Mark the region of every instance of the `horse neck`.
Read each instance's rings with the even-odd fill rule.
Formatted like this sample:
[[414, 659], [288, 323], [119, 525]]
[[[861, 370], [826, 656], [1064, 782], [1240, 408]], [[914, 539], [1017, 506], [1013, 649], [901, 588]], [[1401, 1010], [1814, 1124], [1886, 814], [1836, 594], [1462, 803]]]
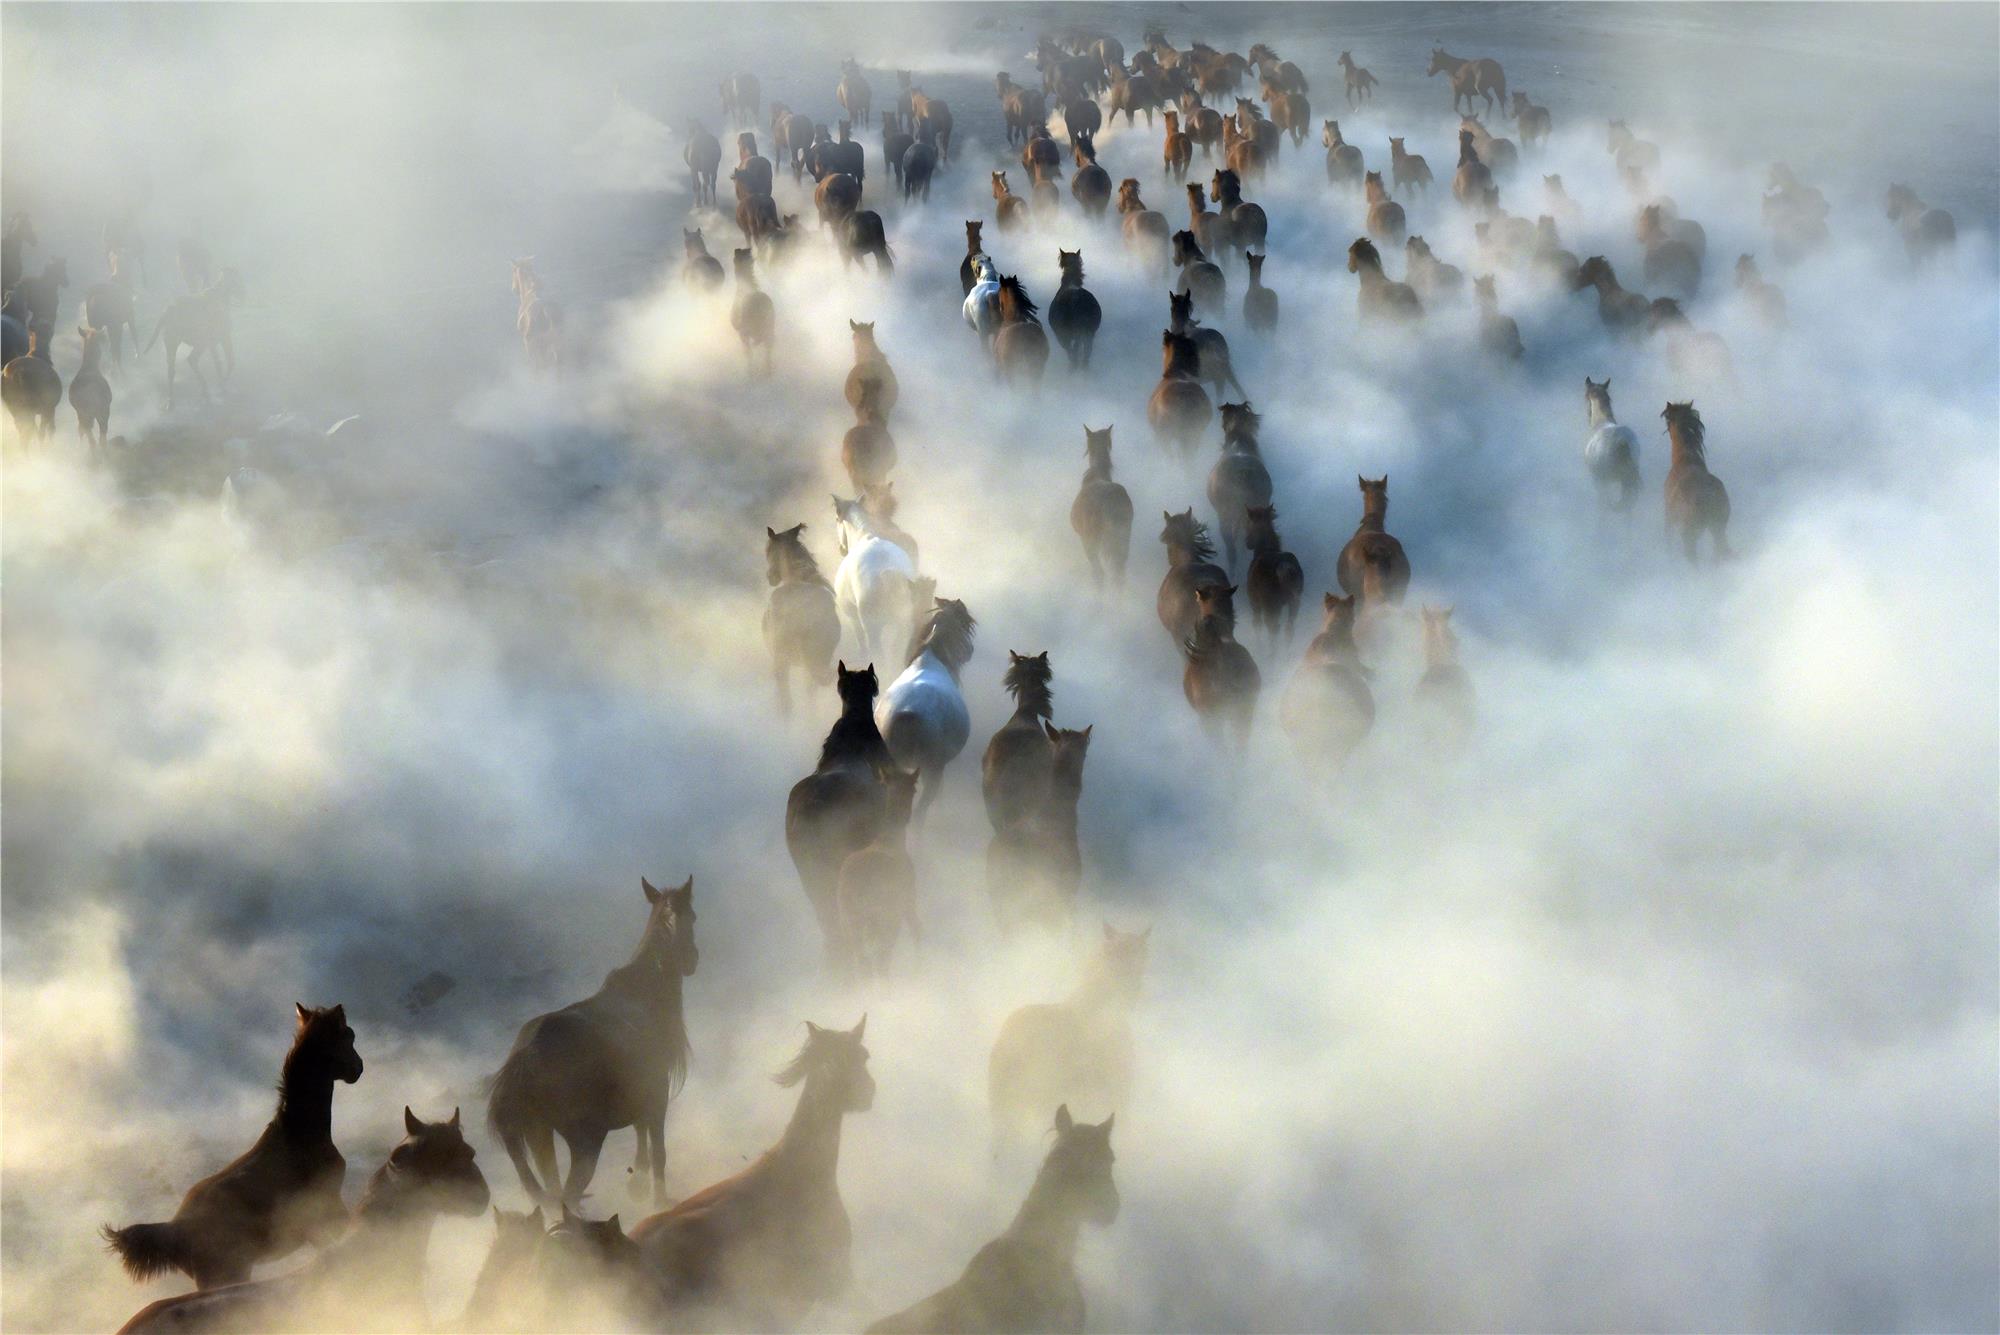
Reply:
[[1168, 558], [1170, 569], [1186, 566], [1207, 558], [1199, 556], [1192, 543], [1177, 541], [1167, 543]]
[[656, 949], [649, 935], [641, 941], [627, 961], [607, 974], [600, 993], [613, 993], [639, 1001], [652, 1016], [669, 1024], [678, 1020], [682, 1010], [682, 976], [676, 967], [655, 958]]
[[286, 1057], [279, 1089], [280, 1095], [275, 1121], [288, 1138], [299, 1141], [328, 1140], [330, 1136], [334, 1076], [330, 1071], [314, 1064], [303, 1049], [295, 1049]]
[[837, 1171], [844, 1111], [821, 1085], [816, 1075], [808, 1075], [791, 1119], [773, 1154], [776, 1163], [810, 1180], [822, 1180], [831, 1184]]
[[1586, 397], [1590, 425], [1594, 428], [1616, 424], [1607, 396], [1590, 395]]
[[1668, 431], [1671, 447], [1671, 468], [1677, 471], [1688, 468], [1697, 468], [1705, 470], [1705, 445], [1686, 436], [1681, 425], [1669, 423]]
[[1061, 290], [1077, 289], [1083, 287], [1083, 275], [1080, 266], [1070, 266], [1063, 269], [1059, 284]]
[[1358, 526], [1358, 531], [1384, 532], [1385, 528], [1387, 502], [1385, 498], [1379, 500], [1371, 496], [1364, 500], [1364, 513]]
[[1081, 1201], [1060, 1182], [1052, 1169], [1045, 1165], [1007, 1232], [1008, 1238], [1060, 1258], [1067, 1265], [1073, 1258], [1082, 1221]]

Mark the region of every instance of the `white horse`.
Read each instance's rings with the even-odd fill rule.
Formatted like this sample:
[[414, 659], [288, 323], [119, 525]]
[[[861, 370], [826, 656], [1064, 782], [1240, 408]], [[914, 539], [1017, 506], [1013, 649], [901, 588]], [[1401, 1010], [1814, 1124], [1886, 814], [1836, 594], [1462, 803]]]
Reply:
[[1634, 431], [1614, 420], [1609, 392], [1609, 378], [1600, 384], [1586, 379], [1586, 405], [1592, 431], [1585, 444], [1584, 457], [1598, 490], [1600, 501], [1609, 508], [1622, 511], [1630, 509], [1636, 497], [1640, 481], [1637, 463], [1638, 440]]
[[905, 670], [882, 692], [876, 703], [875, 721], [898, 767], [919, 772], [922, 786], [914, 817], [920, 823], [936, 797], [944, 768], [964, 749], [970, 734], [970, 716], [959, 682], [959, 672], [972, 655], [975, 622], [961, 601], [939, 598], [929, 613], [922, 638]]
[[965, 320], [981, 337], [982, 343], [990, 347], [1002, 324], [999, 275], [997, 269], [984, 253], [972, 258], [975, 283], [961, 306]]
[[836, 604], [842, 620], [853, 631], [866, 662], [900, 656], [909, 644], [913, 616], [911, 583], [916, 574], [915, 566], [905, 549], [881, 533], [857, 501], [833, 497], [833, 501], [843, 558], [834, 578]]

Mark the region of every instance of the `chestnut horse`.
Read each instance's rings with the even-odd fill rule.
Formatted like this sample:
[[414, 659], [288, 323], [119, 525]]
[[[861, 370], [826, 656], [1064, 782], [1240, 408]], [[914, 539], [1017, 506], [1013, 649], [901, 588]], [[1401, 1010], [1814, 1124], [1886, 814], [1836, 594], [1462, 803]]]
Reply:
[[1123, 486], [1112, 479], [1112, 427], [1096, 431], [1086, 427], [1087, 468], [1070, 513], [1071, 526], [1079, 536], [1092, 569], [1094, 582], [1102, 586], [1108, 574], [1113, 584], [1124, 587], [1134, 512], [1130, 495]]
[[1733, 556], [1726, 534], [1731, 505], [1724, 485], [1708, 470], [1705, 453], [1705, 427], [1692, 402], [1667, 404], [1661, 415], [1666, 422], [1672, 451], [1669, 471], [1665, 481], [1665, 509], [1668, 534], [1679, 533], [1685, 555], [1691, 564], [1697, 560], [1697, 538], [1704, 533], [1711, 535], [1713, 559], [1720, 562]]
[[1261, 674], [1248, 650], [1234, 638], [1233, 586], [1205, 585], [1194, 590], [1199, 617], [1195, 630], [1182, 647], [1186, 661], [1183, 677], [1184, 694], [1211, 736], [1219, 741], [1233, 741], [1239, 759], [1246, 752], [1257, 699], [1261, 691]]
[[1379, 171], [1370, 171], [1364, 175], [1364, 188], [1367, 207], [1366, 230], [1369, 236], [1390, 243], [1402, 243], [1406, 233], [1405, 213], [1401, 205], [1392, 199], [1384, 185]]
[[1399, 541], [1385, 531], [1388, 476], [1373, 480], [1357, 477], [1358, 487], [1364, 499], [1364, 513], [1355, 533], [1339, 554], [1336, 575], [1343, 590], [1350, 595], [1362, 595], [1365, 602], [1385, 601], [1399, 605], [1410, 581], [1410, 564]]
[[834, 655], [838, 648], [841, 627], [833, 591], [801, 536], [807, 525], [801, 523], [781, 532], [767, 527], [767, 582], [772, 591], [762, 621], [763, 635], [771, 655], [781, 714], [789, 715], [792, 702], [790, 679], [795, 669], [813, 684], [831, 684]]
[[1191, 338], [1166, 330], [1162, 332], [1163, 371], [1148, 403], [1148, 420], [1157, 438], [1175, 444], [1184, 459], [1191, 459], [1201, 437], [1213, 414], [1212, 404], [1200, 381], [1200, 361], [1197, 346]]

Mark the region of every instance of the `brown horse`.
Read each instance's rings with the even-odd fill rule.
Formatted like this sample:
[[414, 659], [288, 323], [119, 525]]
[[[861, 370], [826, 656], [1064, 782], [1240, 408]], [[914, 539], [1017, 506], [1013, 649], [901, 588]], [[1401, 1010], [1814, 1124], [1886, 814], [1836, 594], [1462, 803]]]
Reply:
[[1469, 107], [1475, 107], [1482, 96], [1489, 111], [1497, 105], [1504, 111], [1507, 98], [1505, 75], [1498, 61], [1488, 58], [1467, 59], [1451, 55], [1441, 47], [1435, 47], [1431, 53], [1426, 77], [1445, 72], [1452, 86], [1454, 112], [1462, 101]]
[[1157, 83], [1149, 74], [1121, 69], [1112, 72], [1107, 91], [1105, 115], [1108, 122], [1122, 112], [1126, 116], [1128, 128], [1133, 125], [1135, 114], [1143, 110], [1149, 128], [1153, 125], [1155, 109], [1159, 108], [1163, 99]]
[[738, 1329], [775, 1329], [795, 1326], [813, 1304], [839, 1296], [851, 1283], [851, 1228], [836, 1179], [844, 1117], [872, 1108], [876, 1083], [867, 1070], [866, 1015], [848, 1032], [807, 1025], [807, 1040], [794, 1060], [775, 1077], [781, 1087], [803, 1086], [793, 1116], [777, 1144], [746, 1169], [637, 1224], [631, 1235], [677, 1307], [712, 1303], [726, 1308]]
[[1458, 641], [1450, 622], [1453, 608], [1424, 606], [1421, 610], [1426, 668], [1416, 687], [1415, 698], [1422, 730], [1433, 749], [1446, 754], [1458, 754], [1467, 746], [1476, 718], [1476, 708], [1471, 681], [1458, 660]]
[[28, 352], [9, 361], [0, 372], [0, 403], [4, 403], [24, 441], [50, 441], [53, 432], [54, 415], [62, 400], [63, 388], [62, 382], [49, 357], [42, 330], [37, 328], [27, 332]]
[[496, 1234], [476, 1277], [468, 1302], [455, 1326], [457, 1330], [487, 1332], [526, 1332], [535, 1329], [542, 1315], [542, 1290], [536, 1282], [537, 1264], [547, 1230], [540, 1206], [522, 1214], [492, 1208]]
[[1244, 583], [1254, 622], [1273, 643], [1282, 636], [1288, 643], [1293, 634], [1304, 585], [1303, 570], [1296, 556], [1285, 550], [1275, 526], [1277, 507], [1267, 504], [1248, 507], [1246, 541], [1251, 557]]
[[1172, 179], [1184, 181], [1192, 161], [1193, 151], [1193, 139], [1182, 129], [1180, 114], [1174, 110], [1166, 110], [1163, 114], [1165, 128], [1163, 150], [1164, 174]]
[[1227, 218], [1219, 213], [1208, 211], [1206, 189], [1199, 183], [1188, 183], [1185, 187], [1188, 202], [1189, 218], [1188, 231], [1192, 233], [1198, 246], [1205, 252], [1220, 253], [1229, 243]]
[[1131, 1018], [1148, 964], [1151, 929], [1125, 934], [1105, 923], [1099, 945], [1074, 991], [1062, 1001], [1022, 1006], [1002, 1023], [987, 1065], [989, 1105], [996, 1141], [1037, 1130], [1050, 1103], [1070, 1103], [1088, 1112], [1110, 1113], [1129, 1102], [1133, 1060]]
[[425, 1123], [404, 1107], [405, 1137], [369, 1180], [347, 1235], [306, 1268], [274, 1279], [229, 1284], [160, 1300], [143, 1309], [122, 1327], [119, 1335], [248, 1335], [252, 1332], [401, 1332], [431, 1328], [423, 1291], [431, 1227], [440, 1215], [476, 1217], [487, 1210], [491, 1194], [462, 1133], [457, 1109], [447, 1122]]
[[1134, 178], [1126, 178], [1120, 183], [1118, 202], [1122, 234], [1128, 251], [1161, 272], [1167, 267], [1171, 230], [1164, 215], [1147, 208], [1140, 196], [1139, 182]]
[[1183, 678], [1184, 694], [1212, 737], [1219, 741], [1233, 740], [1237, 756], [1245, 755], [1262, 677], [1249, 651], [1234, 638], [1233, 586], [1205, 585], [1194, 590], [1199, 616], [1193, 635], [1182, 645], [1185, 662]]
[[841, 62], [841, 76], [836, 89], [836, 99], [846, 113], [848, 120], [855, 123], [867, 123], [872, 103], [872, 90], [855, 59], [846, 59]]
[[1525, 92], [1517, 91], [1513, 95], [1512, 115], [1517, 123], [1522, 144], [1530, 148], [1546, 143], [1552, 132], [1552, 119], [1548, 108], [1534, 104]]
[[977, 281], [974, 268], [974, 259], [985, 254], [982, 236], [984, 220], [965, 220], [966, 238], [966, 252], [959, 269], [963, 296], [970, 294]]
[[1220, 215], [1227, 220], [1226, 233], [1228, 246], [1241, 253], [1265, 247], [1268, 231], [1268, 219], [1261, 206], [1243, 199], [1241, 191], [1242, 177], [1235, 171], [1224, 167], [1213, 173], [1209, 189], [1211, 197], [1217, 204]]
[[111, 386], [101, 369], [105, 330], [79, 326], [78, 333], [82, 340], [82, 362], [69, 386], [68, 395], [77, 417], [79, 437], [88, 445], [93, 454], [108, 443], [108, 424], [113, 398]]
[[1075, 170], [1071, 180], [1071, 193], [1087, 216], [1093, 219], [1101, 219], [1109, 207], [1113, 191], [1110, 175], [1098, 162], [1093, 132], [1084, 131], [1075, 135], [1072, 147]]
[[1470, 131], [1480, 160], [1489, 167], [1495, 180], [1509, 180], [1518, 166], [1519, 150], [1511, 140], [1493, 135], [1477, 116], [1463, 116], [1461, 120], [1461, 132]]
[[1374, 89], [1380, 81], [1365, 68], [1358, 66], [1349, 51], [1342, 51], [1337, 62], [1343, 72], [1345, 98], [1350, 109], [1354, 109], [1363, 101], [1372, 101]]
[[[1396, 188], [1400, 189], [1406, 186], [1424, 191], [1427, 197], [1428, 189], [1433, 182], [1433, 176], [1425, 158], [1421, 155], [1408, 153], [1404, 146], [1406, 140], [1402, 137], [1390, 137], [1392, 177]], [[1388, 197], [1386, 191], [1381, 195], [1385, 201]], [[1375, 173], [1377, 179], [1379, 184], [1379, 173]]]
[[[502, 1142], [531, 1201], [551, 1207], [580, 1202], [593, 1177], [605, 1137], [614, 1130], [633, 1126], [638, 1139], [633, 1190], [642, 1191], [649, 1166], [655, 1202], [665, 1202], [664, 1125], [667, 1107], [684, 1080], [689, 1048], [683, 1017], [683, 979], [694, 974], [698, 963], [691, 877], [678, 889], [660, 890], [642, 877], [642, 891], [649, 907], [641, 938], [627, 962], [609, 972], [598, 992], [583, 1000], [524, 1023], [488, 1090], [488, 1124]], [[554, 1136], [566, 1143], [571, 1161], [567, 1178], [558, 1180]]]
[[695, 207], [714, 206], [716, 202], [716, 188], [722, 149], [720, 141], [697, 120], [690, 121], [683, 153], [684, 163], [689, 167], [691, 193]]
[[829, 684], [833, 679], [832, 666], [841, 631], [833, 591], [801, 537], [806, 525], [802, 523], [782, 532], [767, 527], [767, 582], [772, 589], [762, 623], [763, 634], [772, 659], [781, 714], [789, 715], [791, 708], [790, 678], [794, 670], [802, 672], [811, 684]]
[[1200, 361], [1197, 346], [1191, 338], [1166, 330], [1162, 332], [1163, 372], [1148, 402], [1148, 419], [1157, 439], [1175, 444], [1184, 459], [1191, 459], [1213, 413], [1211, 401], [1200, 381]]
[[918, 544], [914, 538], [894, 522], [898, 507], [898, 500], [893, 489], [894, 483], [886, 480], [880, 483], [863, 485], [859, 499], [860, 508], [877, 535], [899, 547], [908, 555], [913, 566], [919, 562]]
[[1579, 268], [1576, 281], [1578, 291], [1591, 286], [1597, 290], [1600, 319], [1610, 332], [1621, 337], [1636, 338], [1645, 332], [1650, 304], [1645, 296], [1622, 288], [1610, 263], [1602, 256], [1591, 256]]
[[895, 407], [899, 396], [899, 386], [894, 372], [876, 340], [874, 322], [862, 323], [849, 320], [849, 326], [854, 348], [855, 362], [844, 383], [843, 394], [851, 408], [860, 409], [863, 386], [871, 382], [877, 385], [876, 405], [885, 420]]
[[1498, 310], [1494, 276], [1484, 275], [1475, 279], [1474, 287], [1479, 310], [1481, 346], [1488, 354], [1505, 361], [1518, 361], [1523, 357], [1524, 350], [1516, 321]]
[[1276, 292], [1262, 283], [1263, 265], [1268, 257], [1264, 254], [1252, 253], [1245, 256], [1248, 269], [1248, 283], [1243, 304], [1243, 315], [1246, 326], [1259, 333], [1269, 334], [1276, 332], [1279, 316], [1279, 298]]
[[1010, 383], [1018, 376], [1024, 375], [1035, 385], [1040, 385], [1050, 354], [1048, 336], [1038, 318], [1038, 308], [1028, 296], [1016, 276], [1006, 275], [999, 279], [1001, 325], [993, 344], [994, 356], [1002, 378]]
[[719, 290], [724, 283], [725, 275], [721, 262], [709, 253], [701, 230], [688, 231], [683, 229], [684, 257], [682, 272], [683, 282], [690, 287], [711, 291]]
[[1180, 102], [1180, 112], [1191, 142], [1201, 148], [1205, 161], [1212, 161], [1216, 147], [1224, 140], [1224, 118], [1218, 110], [1202, 105], [1197, 95], [1190, 92], [1182, 95]]
[[1367, 680], [1369, 670], [1361, 664], [1354, 638], [1357, 598], [1325, 593], [1323, 624], [1281, 697], [1279, 717], [1284, 730], [1305, 761], [1338, 770], [1372, 730], [1376, 705]]
[[1353, 242], [1348, 251], [1348, 270], [1359, 277], [1358, 306], [1359, 316], [1364, 323], [1377, 322], [1412, 323], [1422, 318], [1423, 307], [1411, 285], [1389, 280], [1383, 272], [1380, 255], [1371, 241], [1362, 236]]
[[917, 913], [914, 865], [907, 849], [907, 834], [914, 809], [919, 777], [917, 770], [891, 771], [884, 783], [884, 820], [874, 839], [845, 858], [836, 878], [836, 899], [847, 953], [861, 977], [886, 977], [900, 932], [907, 925], [913, 947], [920, 941], [921, 931]]
[[1670, 205], [1656, 202], [1642, 207], [1636, 225], [1637, 238], [1645, 248], [1644, 275], [1649, 286], [1664, 286], [1686, 300], [1695, 296], [1700, 286], [1706, 235], [1698, 223], [1669, 216]]
[[982, 794], [990, 824], [997, 834], [1027, 819], [1040, 809], [1048, 794], [1054, 747], [1043, 726], [1052, 716], [1052, 672], [1047, 651], [1031, 656], [1011, 651], [1003, 685], [1015, 702], [1014, 713], [992, 736], [982, 756]]
[[882, 382], [870, 378], [861, 383], [856, 414], [857, 422], [844, 436], [841, 448], [842, 462], [857, 492], [886, 481], [897, 460], [896, 445], [886, 426], [879, 402], [884, 387]]
[[[169, 406], [174, 404], [175, 365], [180, 346], [188, 347], [187, 365], [207, 396], [209, 389], [197, 362], [206, 354], [221, 378], [232, 375], [235, 363], [229, 308], [242, 297], [242, 280], [235, 269], [227, 267], [214, 283], [200, 292], [177, 297], [164, 311], [140, 353], [148, 352], [156, 341], [165, 343]], [[521, 319], [526, 320], [536, 308], [544, 311], [558, 325], [560, 316], [538, 297], [532, 270], [525, 270], [526, 287], [523, 283], [525, 261], [516, 261], [515, 289], [522, 302]], [[544, 348], [553, 335], [543, 336], [541, 326], [520, 325], [524, 342], [537, 366], [552, 369], [558, 359]]]
[[1366, 172], [1364, 179], [1364, 186], [1367, 209], [1366, 231], [1369, 236], [1391, 244], [1399, 244], [1404, 240], [1406, 232], [1405, 214], [1401, 204], [1393, 200], [1384, 186], [1379, 172]]
[[1223, 160], [1227, 167], [1243, 179], [1261, 178], [1267, 165], [1265, 149], [1253, 134], [1247, 134], [1242, 130], [1239, 118], [1225, 117], [1222, 122], [1223, 136]]
[[957, 1332], [1045, 1331], [1061, 1335], [1078, 1335], [1085, 1327], [1087, 1308], [1074, 1265], [1074, 1252], [1082, 1223], [1109, 1226], [1118, 1214], [1119, 1198], [1112, 1175], [1111, 1116], [1097, 1126], [1075, 1124], [1066, 1105], [1058, 1107], [1053, 1125], [1057, 1138], [1014, 1221], [1001, 1236], [980, 1248], [957, 1281], [913, 1306], [868, 1326], [868, 1335], [943, 1335]]
[[1080, 889], [1082, 869], [1078, 814], [1086, 759], [1093, 729], [1059, 730], [1045, 721], [1041, 725], [1051, 748], [1049, 784], [1040, 805], [996, 834], [988, 846], [987, 887], [995, 918], [1004, 933], [1026, 924], [1058, 931], [1067, 929]]
[[1190, 340], [1195, 344], [1200, 379], [1213, 385], [1218, 394], [1230, 386], [1239, 394], [1246, 392], [1234, 372], [1230, 351], [1222, 331], [1200, 325], [1193, 316], [1194, 295], [1187, 292], [1170, 293], [1170, 333]]
[[761, 349], [763, 373], [768, 377], [772, 373], [775, 343], [775, 308], [770, 296], [761, 289], [756, 278], [753, 252], [745, 247], [732, 251], [737, 291], [731, 309], [731, 324], [742, 344], [747, 366], [755, 367], [754, 354]]
[[1028, 225], [1029, 214], [1027, 201], [1011, 192], [1006, 172], [991, 172], [991, 187], [995, 205], [997, 224], [1002, 232], [1024, 229]]
[[1163, 513], [1164, 522], [1160, 540], [1167, 550], [1168, 568], [1157, 595], [1156, 608], [1161, 622], [1178, 648], [1192, 635], [1200, 615], [1195, 593], [1203, 587], [1228, 585], [1227, 572], [1212, 562], [1214, 550], [1203, 525], [1194, 519], [1192, 508], [1180, 514]]
[[1704, 423], [1692, 403], [1668, 403], [1662, 413], [1671, 444], [1671, 465], [1665, 481], [1665, 513], [1669, 535], [1678, 532], [1689, 563], [1697, 561], [1697, 540], [1702, 533], [1711, 535], [1713, 559], [1720, 562], [1733, 556], [1725, 533], [1730, 515], [1730, 503], [1724, 484], [1710, 472], [1706, 464]]
[[1108, 575], [1113, 585], [1124, 587], [1134, 512], [1129, 492], [1112, 478], [1112, 427], [1094, 431], [1086, 426], [1087, 468], [1070, 512], [1070, 525], [1080, 538], [1096, 584], [1102, 587]]
[[1786, 301], [1782, 290], [1762, 277], [1751, 254], [1740, 255], [1735, 268], [1736, 287], [1762, 324], [1768, 329], [1776, 330], [1786, 327], [1788, 320]]
[[1336, 574], [1339, 584], [1348, 595], [1362, 595], [1366, 602], [1384, 601], [1399, 605], [1410, 581], [1410, 564], [1399, 541], [1385, 531], [1388, 477], [1372, 480], [1356, 477], [1364, 502], [1364, 513], [1356, 531], [1339, 555]]
[[1221, 404], [1220, 411], [1223, 434], [1222, 448], [1207, 480], [1207, 494], [1223, 538], [1226, 568], [1233, 571], [1237, 565], [1237, 553], [1249, 525], [1249, 510], [1270, 504], [1273, 492], [1271, 477], [1261, 457], [1258, 439], [1261, 419], [1248, 402]]
[[291, 1049], [284, 1059], [276, 1113], [252, 1147], [221, 1170], [191, 1186], [171, 1221], [103, 1229], [103, 1236], [133, 1279], [141, 1281], [173, 1269], [184, 1272], [203, 1290], [247, 1281], [255, 1263], [283, 1258], [309, 1242], [330, 1242], [349, 1222], [341, 1194], [346, 1163], [331, 1139], [331, 1105], [335, 1082], [356, 1083], [364, 1069], [342, 1006], [315, 1010], [296, 1003], [297, 1023]]
[[1889, 187], [1885, 202], [1885, 217], [1898, 227], [1912, 265], [1919, 267], [1950, 254], [1956, 243], [1956, 222], [1948, 211], [1930, 208], [1908, 185], [1894, 184]]
[[1459, 268], [1437, 259], [1425, 238], [1420, 235], [1411, 235], [1405, 243], [1406, 271], [1410, 284], [1426, 305], [1452, 304], [1462, 299], [1464, 273]]
[[1492, 186], [1492, 173], [1478, 155], [1472, 131], [1462, 129], [1459, 134], [1459, 157], [1452, 184], [1453, 197], [1462, 205], [1469, 208], [1484, 209]]
[[850, 672], [842, 661], [836, 668], [836, 685], [843, 711], [825, 739], [816, 770], [793, 786], [788, 797], [785, 827], [787, 845], [805, 893], [819, 920], [829, 967], [838, 970], [846, 964], [836, 898], [836, 875], [848, 855], [874, 840], [884, 818], [883, 777], [896, 768], [874, 718], [874, 703], [880, 686], [873, 666]]
[[1220, 312], [1226, 297], [1226, 281], [1220, 267], [1209, 259], [1191, 231], [1183, 230], [1173, 235], [1173, 261], [1180, 271], [1174, 291], [1190, 295], [1205, 311]]
[[130, 335], [135, 350], [138, 344], [134, 292], [129, 276], [123, 272], [122, 258], [115, 254], [111, 257], [111, 271], [108, 280], [92, 286], [85, 294], [85, 323], [87, 327], [105, 331], [112, 364], [122, 367], [125, 336]]
[[1322, 142], [1326, 150], [1325, 163], [1326, 175], [1330, 184], [1351, 187], [1361, 185], [1365, 175], [1365, 165], [1360, 147], [1346, 143], [1337, 120], [1328, 119], [1323, 123]]

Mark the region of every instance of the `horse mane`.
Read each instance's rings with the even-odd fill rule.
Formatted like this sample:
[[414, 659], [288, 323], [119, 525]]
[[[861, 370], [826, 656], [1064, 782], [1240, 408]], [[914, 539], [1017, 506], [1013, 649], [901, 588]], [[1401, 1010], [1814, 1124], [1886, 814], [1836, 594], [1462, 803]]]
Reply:
[[1661, 414], [1667, 423], [1669, 432], [1681, 446], [1695, 458], [1705, 462], [1705, 424], [1692, 403], [1676, 404], [1669, 402]]
[[1257, 446], [1257, 436], [1261, 423], [1261, 415], [1254, 411], [1247, 401], [1242, 403], [1221, 405], [1222, 426], [1226, 441], [1248, 447], [1253, 453]]
[[1003, 685], [1019, 707], [1042, 717], [1049, 717], [1052, 712], [1052, 668], [1044, 656], [1014, 658], [1003, 676]]
[[938, 600], [926, 622], [924, 633], [911, 656], [912, 662], [923, 650], [928, 650], [954, 671], [963, 666], [973, 654], [973, 634], [977, 622], [958, 600]]
[[1170, 516], [1169, 526], [1174, 532], [1174, 539], [1187, 547], [1198, 560], [1209, 560], [1215, 555], [1215, 549], [1203, 522], [1186, 515]]
[[1379, 270], [1381, 266], [1381, 256], [1374, 243], [1365, 237], [1360, 237], [1350, 247], [1350, 253], [1363, 262], [1374, 266]]
[[784, 1089], [794, 1087], [806, 1079], [817, 1064], [819, 1056], [824, 1050], [816, 1031], [809, 1031], [805, 1041], [793, 1059], [773, 1075], [774, 1082]]
[[776, 541], [781, 544], [781, 549], [794, 564], [795, 570], [802, 578], [824, 582], [824, 578], [811, 551], [797, 531], [789, 531], [777, 535]]
[[1028, 295], [1016, 275], [1009, 275], [998, 278], [1003, 308], [1006, 304], [1008, 295], [1012, 294], [1014, 310], [1026, 321], [1034, 322], [1038, 312], [1038, 308]]

